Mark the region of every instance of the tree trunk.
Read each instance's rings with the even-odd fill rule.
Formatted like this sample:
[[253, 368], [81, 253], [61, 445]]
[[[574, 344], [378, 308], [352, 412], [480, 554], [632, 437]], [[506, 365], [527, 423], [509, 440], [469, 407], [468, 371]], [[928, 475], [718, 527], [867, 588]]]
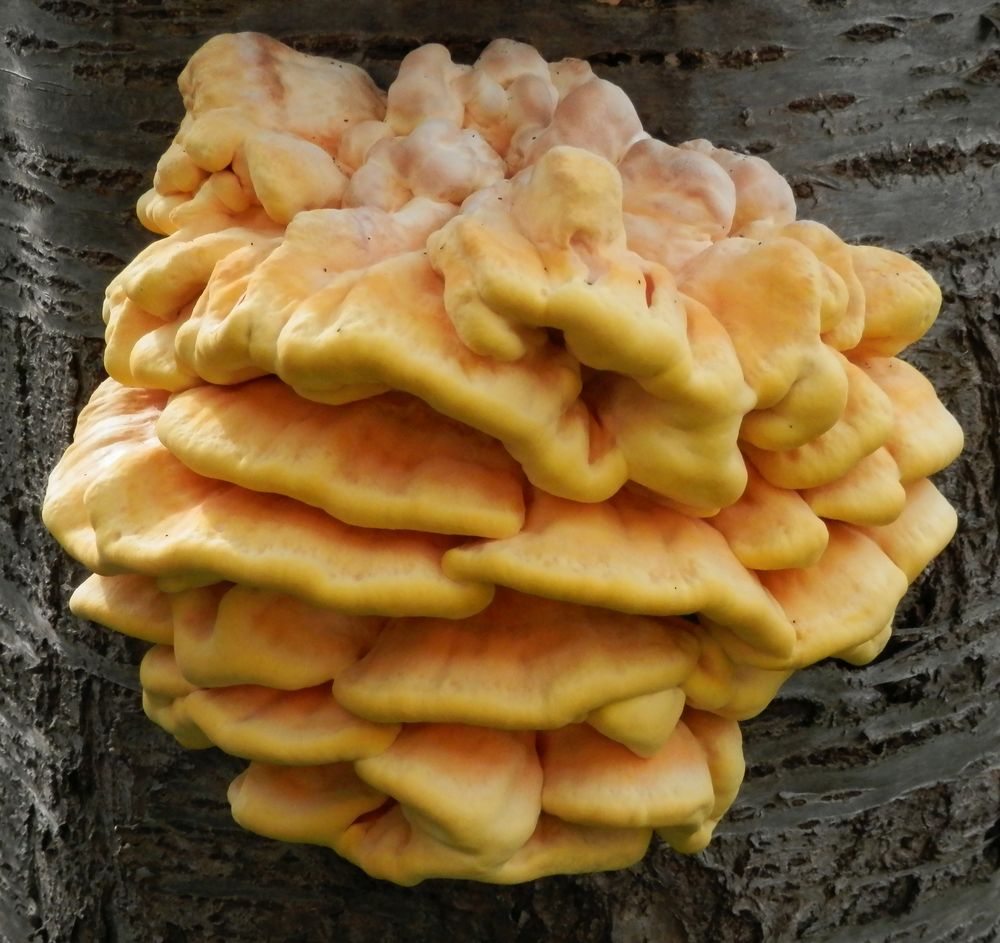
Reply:
[[[240, 3], [235, 0], [7, 0], [0, 9], [0, 333], [0, 463], [0, 938], [4, 941], [381, 941], [739, 941], [986, 941], [1000, 938], [1000, 649], [997, 515], [1000, 316], [1000, 9], [985, 0], [771, 0], [626, 0], [622, 2], [501, 0], [446, 4], [369, 0]], [[686, 859], [658, 846], [633, 870], [505, 887], [433, 880], [411, 890], [373, 881], [325, 849], [270, 842], [240, 830], [230, 819], [224, 791], [238, 764], [220, 753], [186, 753], [141, 714], [136, 667], [141, 647], [68, 615], [65, 600], [82, 575], [43, 531], [37, 515], [47, 473], [70, 438], [76, 413], [101, 377], [102, 287], [147, 240], [132, 210], [183, 111], [173, 80], [190, 54], [210, 35], [236, 28], [265, 31], [299, 48], [359, 63], [385, 85], [408, 50], [425, 41], [445, 42], [459, 61], [470, 61], [493, 36], [508, 36], [534, 43], [546, 57], [581, 56], [631, 95], [648, 130], [673, 142], [699, 137], [764, 156], [792, 180], [803, 217], [819, 219], [848, 239], [888, 245], [914, 255], [944, 286], [945, 309], [929, 335], [907, 354], [932, 380], [967, 432], [967, 451], [938, 483], [960, 511], [960, 535], [905, 599], [887, 652], [864, 670], [829, 662], [795, 676], [764, 715], [745, 725], [748, 780], [708, 851]]]

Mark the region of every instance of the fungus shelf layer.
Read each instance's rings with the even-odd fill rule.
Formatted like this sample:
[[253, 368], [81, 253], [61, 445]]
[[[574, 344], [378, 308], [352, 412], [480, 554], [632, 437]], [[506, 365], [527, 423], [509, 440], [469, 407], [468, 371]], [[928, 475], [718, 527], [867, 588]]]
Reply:
[[829, 656], [864, 664], [885, 646], [897, 601], [955, 531], [955, 513], [928, 479], [959, 454], [963, 434], [921, 374], [896, 356], [930, 327], [941, 301], [936, 284], [917, 264], [887, 249], [847, 245], [822, 224], [797, 220], [790, 187], [766, 162], [695, 141], [673, 146], [646, 135], [627, 96], [576, 59], [547, 64], [531, 46], [498, 39], [469, 67], [435, 44], [410, 52], [386, 94], [355, 66], [302, 54], [257, 33], [216, 36], [194, 55], [178, 80], [187, 112], [137, 212], [158, 238], [110, 283], [105, 303], [107, 379], [80, 416], [75, 439], [51, 475], [43, 517], [67, 551], [93, 572], [70, 600], [75, 613], [152, 644], [140, 670], [146, 714], [189, 748], [216, 746], [250, 762], [228, 793], [237, 822], [274, 839], [325, 844], [373, 875], [408, 885], [435, 876], [512, 883], [544, 875], [624, 867], [641, 857], [654, 833], [684, 853], [701, 849], [735, 797], [744, 773], [738, 722], [763, 710], [791, 673]]

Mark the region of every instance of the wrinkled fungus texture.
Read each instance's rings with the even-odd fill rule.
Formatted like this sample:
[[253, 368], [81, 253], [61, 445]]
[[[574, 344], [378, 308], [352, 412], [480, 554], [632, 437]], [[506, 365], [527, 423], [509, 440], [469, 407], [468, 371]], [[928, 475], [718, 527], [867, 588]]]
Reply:
[[764, 161], [694, 141], [674, 146], [648, 137], [626, 95], [577, 59], [547, 64], [531, 46], [498, 39], [471, 66], [455, 64], [439, 44], [410, 52], [386, 95], [356, 66], [301, 54], [259, 34], [216, 36], [193, 56], [179, 80], [187, 113], [137, 210], [142, 223], [159, 235], [107, 288], [107, 379], [81, 414], [74, 441], [51, 476], [44, 519], [66, 550], [95, 573], [72, 596], [73, 612], [153, 644], [140, 669], [145, 712], [188, 748], [215, 746], [250, 762], [228, 793], [237, 822], [273, 839], [325, 844], [373, 875], [408, 885], [435, 876], [512, 883], [548, 874], [620, 868], [641, 858], [654, 832], [683, 853], [704, 848], [744, 775], [739, 722], [763, 710], [792, 672], [829, 656], [864, 664], [885, 646], [898, 600], [955, 531], [955, 512], [927, 478], [958, 455], [963, 434], [923, 376], [896, 356], [926, 331], [940, 307], [940, 290], [917, 264], [884, 248], [847, 245], [819, 222], [797, 221], [790, 186]]

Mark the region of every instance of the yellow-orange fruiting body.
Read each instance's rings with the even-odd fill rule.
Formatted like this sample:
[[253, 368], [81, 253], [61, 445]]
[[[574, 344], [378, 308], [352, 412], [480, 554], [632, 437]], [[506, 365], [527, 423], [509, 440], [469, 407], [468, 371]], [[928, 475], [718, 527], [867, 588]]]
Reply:
[[107, 379], [80, 416], [75, 440], [51, 475], [44, 520], [66, 550], [93, 572], [71, 598], [73, 612], [153, 644], [140, 669], [146, 713], [187, 747], [217, 746], [250, 762], [228, 793], [237, 822], [275, 839], [326, 844], [373, 875], [405, 884], [446, 876], [510, 884], [548, 874], [624, 867], [642, 856], [654, 832], [682, 852], [699, 851], [737, 794], [744, 770], [738, 722], [763, 710], [790, 673], [831, 655], [861, 665], [881, 652], [904, 590], [953, 535], [956, 514], [928, 479], [959, 454], [963, 434], [923, 376], [896, 356], [931, 325], [942, 299], [932, 279], [910, 260], [882, 248], [847, 245], [819, 222], [797, 221], [791, 188], [765, 161], [693, 141], [674, 147], [647, 136], [625, 94], [575, 59], [547, 64], [531, 46], [498, 39], [469, 67], [435, 44], [410, 52], [386, 95], [355, 66], [300, 54], [259, 34], [219, 35], [196, 53], [179, 79], [187, 113], [137, 212], [159, 236], [107, 288]]

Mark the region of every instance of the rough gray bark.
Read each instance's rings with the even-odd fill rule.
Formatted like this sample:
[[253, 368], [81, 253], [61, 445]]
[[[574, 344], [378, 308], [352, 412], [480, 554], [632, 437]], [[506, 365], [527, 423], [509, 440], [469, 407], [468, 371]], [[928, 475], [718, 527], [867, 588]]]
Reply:
[[[273, 941], [570, 940], [588, 943], [656, 941], [986, 941], [1000, 938], [1000, 638], [997, 516], [1000, 314], [1000, 11], [987, 0], [771, 0], [626, 0], [616, 7], [583, 0], [544, 4], [521, 0], [442, 4], [373, 0], [238, 3], [234, 0], [8, 0], [0, 6], [0, 402], [0, 941]], [[141, 715], [135, 667], [139, 647], [67, 615], [64, 602], [81, 575], [40, 528], [38, 508], [48, 470], [71, 436], [74, 416], [100, 377], [100, 299], [104, 284], [147, 239], [131, 209], [182, 112], [172, 81], [188, 56], [211, 34], [232, 29], [261, 29], [304, 49], [358, 62], [385, 84], [404, 52], [424, 41], [445, 41], [465, 61], [496, 35], [534, 42], [548, 58], [579, 55], [630, 92], [649, 131], [675, 141], [700, 135], [765, 156], [793, 180], [803, 215], [824, 221], [846, 237], [908, 250], [942, 282], [947, 303], [937, 326], [909, 355], [930, 376], [969, 434], [966, 453], [939, 481], [962, 515], [959, 537], [906, 599], [887, 653], [866, 670], [827, 664], [797, 676], [763, 717], [746, 725], [749, 781], [709, 850], [689, 860], [657, 848], [632, 871], [502, 888], [436, 881], [408, 890], [374, 882], [322, 849], [277, 844], [243, 833], [230, 820], [223, 794], [237, 764], [220, 754], [186, 754]]]

